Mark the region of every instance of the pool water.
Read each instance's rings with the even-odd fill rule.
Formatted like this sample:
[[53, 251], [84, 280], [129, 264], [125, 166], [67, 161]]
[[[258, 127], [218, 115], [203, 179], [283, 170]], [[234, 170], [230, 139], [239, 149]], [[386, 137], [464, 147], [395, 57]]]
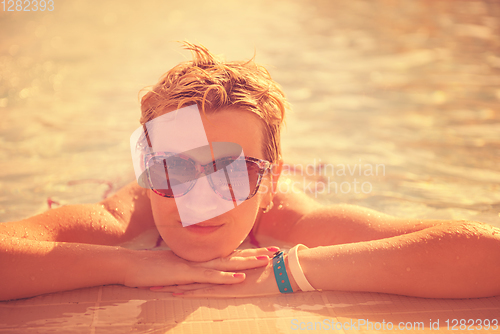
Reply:
[[369, 207], [395, 216], [440, 219], [467, 219], [485, 222], [500, 227], [500, 24], [500, 3], [491, 1], [328, 1], [314, 0], [227, 2], [220, 0], [195, 2], [76, 0], [70, 2], [56, 1], [53, 12], [0, 12], [0, 222], [15, 221], [62, 204], [89, 203], [101, 200], [106, 192], [118, 189], [134, 179], [128, 138], [139, 125], [138, 92], [176, 64], [191, 57], [173, 41], [185, 39], [203, 44], [216, 54], [224, 54], [227, 60], [249, 59], [256, 53], [257, 62], [264, 64], [283, 88], [293, 107], [283, 135], [284, 159], [288, 166], [281, 191], [290, 191], [292, 184], [326, 204], [348, 203]]

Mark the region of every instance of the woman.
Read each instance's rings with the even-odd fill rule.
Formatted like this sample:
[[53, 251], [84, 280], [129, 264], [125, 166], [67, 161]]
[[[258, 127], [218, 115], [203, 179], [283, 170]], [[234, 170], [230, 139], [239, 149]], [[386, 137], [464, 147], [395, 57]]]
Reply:
[[[193, 52], [194, 60], [174, 67], [142, 99], [142, 126], [131, 140], [137, 179], [99, 204], [66, 206], [17, 222], [0, 224], [1, 300], [20, 298], [51, 292], [107, 284], [120, 284], [160, 291], [169, 291], [178, 296], [252, 296], [313, 289], [381, 292], [426, 297], [463, 298], [499, 295], [500, 257], [500, 231], [490, 225], [466, 221], [400, 219], [371, 210], [349, 205], [321, 206], [302, 194], [277, 192], [282, 163], [280, 152], [280, 131], [287, 105], [283, 93], [264, 68], [250, 62], [225, 62], [215, 57], [204, 47], [185, 43], [185, 47]], [[234, 251], [253, 232], [259, 242], [269, 238], [288, 245], [302, 244], [308, 247], [293, 247], [293, 255], [281, 254], [283, 267], [270, 259], [278, 250], [277, 246]], [[156, 230], [170, 250], [135, 250], [119, 247], [152, 229]], [[171, 115], [190, 115], [187, 123], [179, 123], [171, 128], [161, 128]], [[245, 182], [239, 182], [242, 169], [233, 166], [242, 161], [245, 165]], [[167, 133], [177, 134], [163, 147]]]

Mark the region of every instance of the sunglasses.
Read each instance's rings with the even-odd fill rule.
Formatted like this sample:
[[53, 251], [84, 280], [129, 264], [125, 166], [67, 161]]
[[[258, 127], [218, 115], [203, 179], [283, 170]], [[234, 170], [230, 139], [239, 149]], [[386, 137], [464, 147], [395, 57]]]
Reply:
[[257, 193], [264, 175], [274, 166], [268, 161], [251, 157], [239, 156], [226, 156], [205, 164], [201, 164], [185, 154], [166, 152], [154, 152], [144, 155], [144, 163], [148, 185], [155, 193], [163, 197], [176, 198], [186, 195], [195, 185], [199, 178], [206, 176], [210, 186], [215, 193], [226, 201], [241, 202], [251, 198]]

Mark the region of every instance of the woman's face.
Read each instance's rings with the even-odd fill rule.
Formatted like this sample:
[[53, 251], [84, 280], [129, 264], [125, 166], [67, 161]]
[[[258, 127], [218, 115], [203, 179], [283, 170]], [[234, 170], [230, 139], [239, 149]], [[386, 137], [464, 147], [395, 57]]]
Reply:
[[[205, 202], [205, 196], [217, 196], [209, 185], [206, 179], [199, 179], [191, 191], [195, 191], [192, 196], [189, 203], [183, 202], [183, 197], [175, 199], [162, 197], [156, 194], [152, 190], [148, 191], [156, 226], [161, 236], [166, 243], [178, 256], [191, 261], [204, 261], [227, 256], [237, 248], [246, 237], [252, 228], [259, 212], [271, 202], [271, 190], [270, 177], [266, 176], [262, 181], [258, 192], [251, 198], [243, 202], [231, 210], [201, 223], [183, 227], [176, 205], [185, 205], [183, 213], [192, 206], [193, 210], [204, 210], [196, 205]], [[242, 147], [245, 156], [261, 159], [265, 159], [262, 149], [263, 145], [263, 126], [257, 116], [249, 112], [237, 109], [227, 109], [202, 116], [203, 125], [209, 142], [230, 142], [238, 144]], [[198, 161], [203, 164], [211, 161]], [[196, 196], [201, 196], [197, 202]]]

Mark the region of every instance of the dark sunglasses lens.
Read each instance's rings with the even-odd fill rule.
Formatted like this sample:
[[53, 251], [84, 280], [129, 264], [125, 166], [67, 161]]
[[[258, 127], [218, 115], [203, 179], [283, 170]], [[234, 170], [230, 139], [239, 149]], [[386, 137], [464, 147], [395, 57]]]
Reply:
[[258, 165], [254, 162], [250, 161], [247, 161], [246, 164], [247, 165], [248, 179], [250, 186], [250, 194], [252, 194], [257, 190], [255, 189], [259, 186], [259, 182], [261, 170]]
[[257, 164], [257, 163], [252, 162], [247, 160], [246, 165], [249, 182], [250, 185], [249, 194], [253, 194], [258, 186], [261, 170]]
[[192, 160], [175, 155], [170, 157], [160, 156], [156, 156], [149, 160], [148, 166], [147, 166], [151, 183], [151, 188], [166, 197], [174, 197], [183, 195], [188, 191], [196, 177], [196, 168]]
[[236, 201], [244, 201], [255, 191], [258, 182], [260, 169], [257, 164], [243, 159], [224, 158], [216, 161], [216, 167], [217, 171], [211, 175], [212, 182], [217, 193], [227, 200], [233, 200], [233, 194]]

